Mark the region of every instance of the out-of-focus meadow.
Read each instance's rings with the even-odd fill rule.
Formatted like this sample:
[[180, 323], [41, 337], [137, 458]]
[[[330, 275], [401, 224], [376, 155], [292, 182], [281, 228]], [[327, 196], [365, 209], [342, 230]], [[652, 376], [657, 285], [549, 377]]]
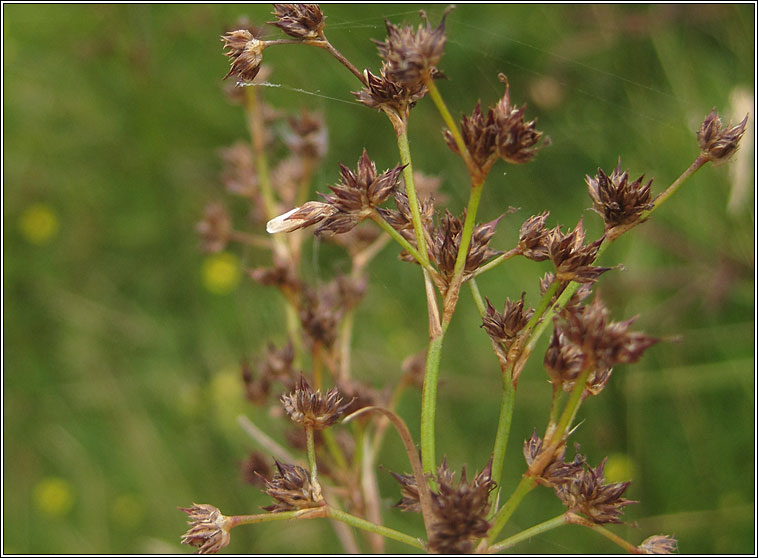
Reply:
[[[224, 198], [217, 150], [247, 136], [241, 109], [227, 102], [221, 80], [228, 68], [218, 37], [243, 15], [256, 24], [271, 20], [269, 5], [4, 5], [3, 191], [3, 553], [166, 553], [191, 551], [178, 543], [187, 519], [176, 507], [210, 502], [229, 514], [253, 513], [270, 500], [239, 475], [239, 464], [255, 446], [236, 423], [243, 413], [280, 436], [279, 423], [243, 399], [239, 358], [256, 354], [268, 339], [284, 341], [282, 301], [275, 293], [248, 280], [243, 268], [268, 264], [266, 253], [232, 248], [221, 258], [202, 255], [194, 228], [206, 202]], [[597, 287], [617, 320], [640, 314], [636, 328], [661, 337], [681, 338], [652, 347], [640, 363], [617, 368], [606, 392], [584, 405], [575, 439], [594, 465], [607, 455], [611, 480], [634, 479], [626, 495], [635, 500], [616, 532], [636, 543], [657, 532], [676, 536], [682, 553], [749, 553], [754, 551], [754, 182], [753, 156], [754, 5], [485, 5], [460, 5], [448, 18], [442, 93], [455, 115], [470, 113], [478, 100], [491, 105], [504, 93], [496, 74], [507, 73], [513, 97], [553, 140], [532, 164], [517, 168], [498, 163], [486, 186], [480, 220], [491, 220], [511, 206], [522, 209], [502, 219], [494, 248], [511, 249], [524, 218], [550, 209], [549, 225], [574, 226], [582, 214], [590, 235], [601, 233], [602, 221], [591, 212], [583, 176], [615, 167], [618, 155], [634, 179], [644, 172], [659, 193], [697, 157], [695, 130], [715, 105], [727, 121], [751, 115], [741, 154], [726, 166], [701, 170], [650, 221], [620, 240], [603, 257], [604, 265], [624, 264], [602, 276]], [[330, 129], [330, 149], [313, 187], [321, 192], [338, 180], [338, 161], [353, 167], [364, 146], [382, 170], [399, 162], [392, 131], [385, 117], [353, 102], [358, 81], [322, 51], [296, 45], [265, 50], [274, 87], [262, 91], [270, 104], [293, 112], [305, 107], [321, 110]], [[499, 409], [498, 366], [466, 292], [443, 351], [438, 416], [438, 450], [455, 469], [479, 470], [489, 457]], [[356, 320], [353, 374], [378, 386], [398, 379], [403, 358], [422, 349], [428, 336], [419, 268], [398, 261], [392, 244], [370, 265], [371, 283]], [[418, 23], [417, 5], [326, 5], [327, 35], [359, 68], [380, 66], [371, 38], [384, 39], [384, 20]], [[468, 186], [464, 167], [441, 140], [442, 123], [429, 98], [411, 112], [410, 139], [416, 169], [443, 177], [442, 189], [455, 213], [464, 209]], [[339, 552], [341, 548], [328, 522], [240, 527], [227, 551], [259, 553]], [[525, 469], [520, 446], [535, 428], [544, 428], [550, 395], [539, 350], [521, 377], [503, 485], [507, 494]], [[480, 289], [499, 308], [525, 290], [532, 306], [539, 300], [538, 279], [549, 266], [517, 260], [481, 276]], [[400, 444], [390, 436], [378, 472], [387, 525], [422, 534], [420, 519], [389, 508], [400, 496], [388, 470], [408, 471]], [[566, 527], [536, 538], [518, 549], [538, 553], [616, 552], [617, 547], [580, 527]], [[547, 488], [533, 492], [515, 514], [507, 535], [560, 513], [561, 504]], [[314, 277], [329, 277], [345, 263], [336, 251], [321, 247], [306, 260]], [[398, 407], [418, 437], [419, 392], [408, 391]], [[445, 6], [426, 7], [434, 24]], [[406, 547], [389, 542], [388, 550], [404, 552]]]

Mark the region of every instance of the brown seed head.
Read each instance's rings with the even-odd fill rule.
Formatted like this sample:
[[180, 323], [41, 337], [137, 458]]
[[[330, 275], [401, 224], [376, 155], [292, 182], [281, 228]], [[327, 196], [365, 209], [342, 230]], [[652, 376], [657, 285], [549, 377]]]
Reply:
[[385, 108], [393, 109], [399, 115], [406, 115], [419, 99], [423, 98], [429, 92], [423, 82], [419, 82], [412, 84], [404, 84], [396, 82], [387, 76], [387, 66], [384, 62], [378, 76], [371, 73], [368, 69], [364, 70], [364, 76], [366, 85], [364, 89], [352, 93], [360, 103], [377, 110]]
[[218, 150], [224, 164], [221, 176], [221, 180], [228, 192], [237, 195], [247, 197], [252, 197], [257, 191], [258, 183], [258, 179], [253, 160], [253, 156], [251, 146], [246, 142], [240, 141], [229, 147]]
[[297, 207], [267, 222], [266, 229], [268, 233], [291, 232], [321, 222], [337, 213], [337, 209], [328, 203], [313, 201], [309, 201], [299, 207]]
[[549, 258], [547, 243], [550, 236], [550, 232], [545, 225], [549, 212], [546, 211], [540, 214], [530, 217], [521, 225], [518, 247], [520, 253], [530, 260], [537, 261], [543, 261]]
[[496, 143], [497, 154], [506, 161], [515, 164], [522, 164], [530, 162], [539, 150], [548, 143], [544, 141], [541, 146], [537, 146], [544, 134], [536, 129], [536, 119], [525, 123], [524, 116], [526, 105], [517, 108], [511, 104], [509, 86], [508, 81], [504, 74], [499, 74], [500, 81], [506, 84], [506, 90], [504, 95], [494, 108], [494, 123], [497, 132]]
[[736, 151], [746, 128], [748, 115], [738, 124], [732, 127], [730, 122], [726, 129], [722, 129], [722, 122], [714, 108], [710, 114], [706, 117], [697, 134], [698, 144], [701, 150], [702, 155], [715, 165], [721, 164], [727, 161]]
[[621, 162], [619, 158], [617, 166], [610, 175], [606, 175], [602, 169], [598, 168], [598, 173], [594, 179], [587, 175], [585, 179], [589, 189], [589, 194], [593, 201], [593, 209], [604, 218], [606, 230], [618, 225], [628, 224], [638, 221], [643, 212], [654, 207], [651, 200], [650, 189], [652, 179], [643, 185], [644, 174], [633, 182], [629, 181], [628, 171], [621, 171]]
[[190, 528], [183, 536], [181, 542], [196, 547], [198, 554], [208, 554], [215, 553], [229, 544], [231, 524], [229, 520], [214, 506], [206, 504], [193, 504], [192, 508], [178, 508], [188, 515]]
[[[592, 291], [592, 283], [582, 283], [568, 301], [562, 307], [558, 309], [558, 315], [565, 319], [571, 312], [580, 312], [582, 308], [581, 305], [582, 301], [588, 297]], [[555, 277], [554, 273], [548, 272], [540, 279], [540, 293], [544, 296]], [[561, 289], [559, 289], [554, 296], [551, 302], [555, 301], [561, 293]]]
[[492, 340], [498, 343], [504, 343], [507, 352], [518, 334], [526, 325], [534, 313], [534, 309], [524, 307], [524, 302], [525, 292], [523, 292], [519, 300], [512, 301], [507, 297], [502, 314], [497, 311], [487, 298], [487, 309], [482, 319], [482, 325]]
[[550, 382], [555, 386], [569, 392], [573, 389], [574, 383], [584, 367], [585, 357], [580, 347], [568, 341], [560, 325], [556, 323], [552, 338], [544, 359], [544, 366], [550, 378]]
[[[471, 116], [464, 116], [461, 122], [461, 135], [468, 151], [473, 161], [485, 176], [487, 174], [498, 157], [497, 144], [498, 131], [495, 121], [495, 113], [491, 107], [486, 115], [482, 112], [481, 102], [478, 102]], [[450, 130], [445, 130], [444, 135], [447, 144], [454, 153], [461, 155], [458, 146]]]
[[266, 487], [265, 493], [274, 498], [275, 504], [262, 508], [267, 511], [274, 512], [292, 511], [322, 506], [324, 502], [319, 489], [311, 484], [309, 472], [300, 466], [282, 463], [275, 459], [277, 470], [271, 480], [263, 479]]
[[319, 390], [314, 391], [302, 375], [294, 391], [288, 394], [282, 395], [281, 400], [287, 413], [293, 422], [314, 430], [321, 430], [330, 426], [337, 422], [350, 403], [341, 406], [342, 399], [337, 388], [333, 388], [323, 395]]
[[255, 38], [249, 30], [244, 29], [228, 32], [220, 38], [224, 43], [225, 54], [232, 60], [230, 70], [224, 78], [225, 79], [232, 75], [236, 76], [242, 81], [250, 82], [255, 78], [259, 71], [263, 59], [262, 54], [266, 46], [266, 43]]
[[581, 218], [576, 226], [571, 232], [563, 234], [559, 226], [550, 231], [547, 241], [547, 248], [548, 254], [556, 268], [556, 277], [562, 281], [573, 281], [581, 283], [593, 282], [609, 268], [594, 266], [592, 264], [602, 241], [602, 237], [595, 242], [585, 245], [585, 236]]
[[471, 552], [477, 540], [485, 537], [490, 527], [487, 517], [489, 512], [489, 494], [497, 485], [491, 478], [491, 462], [468, 483], [464, 467], [457, 483], [453, 482], [454, 475], [443, 461], [437, 473], [438, 490], [433, 494], [434, 516], [429, 541], [430, 550], [444, 554], [458, 554]]
[[621, 523], [620, 517], [625, 506], [635, 502], [621, 497], [631, 482], [619, 482], [605, 485], [603, 471], [607, 458], [596, 468], [586, 467], [569, 482], [560, 484], [555, 487], [556, 493], [569, 511], [582, 514], [595, 524]]
[[383, 41], [374, 41], [377, 46], [380, 55], [386, 63], [386, 74], [394, 82], [413, 87], [427, 80], [435, 77], [438, 73], [436, 66], [443, 55], [445, 40], [445, 19], [449, 11], [445, 11], [440, 24], [433, 29], [425, 14], [422, 10], [421, 15], [423, 22], [415, 31], [412, 26], [399, 27], [386, 20], [387, 38]]
[[[532, 471], [535, 480], [542, 485], [554, 487], [569, 482], [582, 472], [585, 458], [577, 453], [572, 463], [564, 461], [566, 450], [565, 442], [562, 445], [555, 449], [550, 461], [542, 471]], [[532, 435], [524, 444], [523, 452], [528, 468], [532, 468], [533, 465], [541, 455], [547, 448], [543, 448], [543, 442], [541, 438], [536, 435], [536, 428]]]
[[196, 224], [196, 230], [201, 237], [202, 243], [202, 247], [205, 252], [212, 253], [223, 251], [226, 247], [231, 237], [232, 231], [232, 225], [231, 218], [225, 206], [220, 203], [213, 203], [206, 206], [202, 220]]
[[650, 537], [649, 537], [639, 545], [638, 549], [645, 554], [675, 554], [678, 552], [677, 545], [677, 540], [670, 536], [666, 535], [655, 535]]
[[300, 39], [316, 39], [322, 36], [325, 25], [325, 17], [317, 4], [273, 4], [274, 10], [273, 14], [277, 19], [277, 21], [267, 23], [276, 26], [289, 36]]

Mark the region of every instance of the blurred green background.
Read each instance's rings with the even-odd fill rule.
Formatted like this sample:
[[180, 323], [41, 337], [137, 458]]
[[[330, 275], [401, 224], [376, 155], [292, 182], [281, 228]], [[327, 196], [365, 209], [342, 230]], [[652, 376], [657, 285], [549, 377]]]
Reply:
[[[227, 513], [252, 513], [270, 500], [240, 478], [239, 463], [254, 446], [235, 422], [241, 412], [278, 434], [277, 422], [244, 401], [238, 369], [239, 357], [255, 355], [269, 338], [284, 340], [280, 299], [245, 278], [238, 268], [267, 264], [267, 254], [230, 250], [231, 270], [201, 254], [193, 228], [206, 202], [223, 198], [218, 149], [247, 136], [242, 113], [223, 96], [221, 79], [229, 67], [218, 37], [243, 15], [258, 24], [271, 19], [271, 6], [147, 5], [4, 5], [3, 342], [3, 553], [190, 553], [178, 542], [187, 525], [177, 506], [211, 502]], [[495, 102], [504, 92], [496, 73], [507, 73], [515, 103], [525, 102], [553, 143], [526, 167], [496, 166], [485, 190], [480, 219], [490, 220], [512, 205], [522, 210], [503, 219], [493, 243], [499, 250], [512, 247], [525, 217], [550, 209], [549, 225], [573, 226], [582, 214], [591, 236], [602, 230], [585, 190], [584, 175], [614, 168], [619, 155], [634, 178], [645, 172], [659, 193], [698, 155], [694, 132], [713, 106], [733, 122], [751, 113], [740, 157], [724, 167], [703, 169], [649, 222], [618, 242], [604, 256], [603, 264], [625, 266], [603, 275], [597, 287], [617, 320], [640, 314], [636, 327], [656, 336], [681, 336], [681, 341], [656, 345], [638, 365], [618, 367], [607, 391], [584, 405], [575, 439], [594, 465], [610, 454], [608, 470], [615, 480], [633, 478], [624, 525], [613, 529], [635, 543], [660, 532], [678, 537], [682, 553], [754, 553], [754, 181], [753, 156], [754, 5], [679, 5], [460, 5], [450, 16], [441, 90], [455, 115]], [[353, 102], [356, 79], [319, 50], [293, 46], [267, 49], [264, 61], [273, 68], [266, 100], [280, 109], [321, 109], [330, 128], [330, 150], [313, 186], [321, 191], [337, 180], [337, 161], [353, 166], [364, 145], [382, 170], [399, 160], [385, 117]], [[490, 456], [498, 409], [498, 366], [467, 294], [447, 337], [441, 372], [438, 450], [455, 469], [479, 470]], [[424, 348], [426, 321], [418, 268], [399, 262], [391, 245], [370, 265], [371, 285], [356, 320], [354, 374], [379, 386], [398, 379], [403, 358]], [[380, 65], [371, 38], [384, 39], [384, 20], [418, 23], [417, 5], [327, 5], [327, 36], [360, 68]], [[441, 177], [453, 212], [463, 210], [468, 188], [464, 168], [441, 141], [442, 123], [428, 98], [413, 110], [410, 136], [416, 169]], [[338, 541], [327, 522], [240, 527], [226, 552], [277, 553], [340, 552]], [[510, 491], [524, 469], [520, 446], [534, 428], [544, 429], [550, 393], [538, 353], [522, 375], [503, 486]], [[480, 278], [480, 288], [498, 308], [525, 290], [533, 306], [547, 265], [517, 260]], [[613, 553], [618, 548], [579, 527], [567, 527], [534, 539], [517, 550], [540, 553]], [[381, 456], [379, 478], [388, 525], [421, 535], [421, 520], [388, 508], [400, 495], [387, 470], [408, 470], [399, 442], [391, 434]], [[562, 507], [549, 489], [533, 492], [513, 517], [509, 534], [558, 514]], [[337, 251], [324, 248], [307, 259], [313, 277], [328, 278], [347, 264]], [[420, 395], [409, 390], [398, 407], [417, 437]], [[426, 7], [435, 24], [445, 6]], [[405, 552], [408, 548], [389, 542], [388, 551]]]

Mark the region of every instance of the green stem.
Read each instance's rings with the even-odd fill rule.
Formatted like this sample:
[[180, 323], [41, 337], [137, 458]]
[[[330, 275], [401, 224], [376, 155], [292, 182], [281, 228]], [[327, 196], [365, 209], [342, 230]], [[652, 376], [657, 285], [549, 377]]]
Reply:
[[554, 279], [551, 283], [540, 301], [532, 316], [522, 331], [527, 334], [532, 330], [542, 317], [550, 304], [553, 297], [557, 291], [561, 283], [558, 279]]
[[477, 283], [473, 276], [468, 282], [475, 304], [481, 316], [483, 316], [486, 312], [486, 308]]
[[535, 480], [527, 476], [523, 476], [516, 488], [504, 505], [500, 509], [493, 520], [493, 524], [489, 532], [488, 540], [493, 541], [504, 527], [516, 509], [523, 499], [537, 484]]
[[436, 468], [435, 445], [435, 416], [439, 369], [444, 333], [440, 331], [439, 335], [431, 339], [427, 353], [425, 372], [422, 390], [421, 425], [420, 429], [423, 472], [434, 474]]
[[645, 219], [654, 211], [666, 202], [679, 188], [685, 181], [707, 163], [708, 159], [701, 154], [697, 158], [671, 185], [654, 200], [652, 208], [642, 213], [641, 220]]
[[[242, 525], [246, 525], [276, 521], [295, 519], [305, 516], [306, 519], [311, 514], [303, 512], [310, 512], [320, 508], [312, 508], [305, 510], [300, 510], [261, 514], [232, 516], [227, 518], [230, 529]], [[316, 513], [313, 517], [320, 517]]]
[[426, 550], [425, 545], [418, 539], [396, 530], [380, 525], [375, 524], [332, 507], [327, 507], [327, 516], [357, 528], [377, 534], [406, 544], [421, 550]]
[[489, 547], [486, 551], [489, 553], [497, 553], [512, 547], [519, 543], [538, 535], [567, 524], [565, 513], [561, 515], [524, 530]]
[[313, 429], [309, 427], [305, 427], [306, 437], [306, 447], [307, 457], [309, 465], [311, 477], [310, 481], [317, 496], [321, 498], [321, 489], [317, 474], [317, 467], [315, 449], [314, 436]]
[[423, 225], [421, 220], [419, 203], [415, 189], [415, 183], [413, 177], [413, 171], [407, 132], [407, 126], [404, 126], [399, 129], [396, 128], [397, 139], [401, 162], [404, 166], [403, 173], [414, 229], [417, 238], [418, 254], [422, 263], [427, 267], [429, 266], [429, 261]]
[[460, 153], [472, 177], [479, 175], [480, 171], [476, 169], [460, 132], [436, 85], [432, 79], [424, 80], [430, 96], [442, 118], [452, 135]]
[[498, 483], [498, 498], [500, 491], [500, 482], [507, 450], [507, 445], [511, 427], [515, 401], [515, 390], [512, 379], [512, 367], [508, 366], [502, 376], [502, 391], [500, 411], [498, 426], [493, 449], [492, 474], [492, 479]]
[[[250, 134], [252, 140], [259, 186], [264, 202], [266, 214], [269, 220], [277, 216], [276, 202], [270, 180], [267, 160], [265, 154], [265, 133], [261, 105], [259, 101], [256, 86], [245, 87], [247, 120]], [[274, 235], [275, 243], [278, 235]]]

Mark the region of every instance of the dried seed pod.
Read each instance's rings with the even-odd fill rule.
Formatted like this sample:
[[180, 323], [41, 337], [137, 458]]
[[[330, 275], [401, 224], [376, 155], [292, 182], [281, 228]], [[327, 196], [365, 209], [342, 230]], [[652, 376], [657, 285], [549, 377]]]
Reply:
[[281, 396], [281, 400], [285, 410], [292, 420], [306, 428], [310, 428], [314, 430], [320, 430], [328, 427], [337, 422], [350, 403], [342, 404], [342, 398], [337, 388], [333, 388], [323, 395], [319, 390], [314, 391], [302, 375], [300, 381], [293, 392]]
[[282, 463], [275, 459], [277, 470], [271, 480], [263, 479], [266, 487], [265, 492], [275, 500], [275, 504], [262, 508], [267, 511], [274, 512], [292, 511], [322, 506], [323, 499], [319, 488], [312, 485], [309, 472], [300, 466]]
[[[582, 472], [585, 460], [583, 456], [576, 454], [573, 462], [568, 462], [564, 461], [566, 450], [565, 442], [559, 448], [555, 449], [550, 461], [541, 472], [531, 471], [536, 481], [546, 486], [550, 486], [554, 487], [569, 482]], [[528, 467], [531, 469], [532, 465], [543, 452], [543, 440], [537, 436], [535, 428], [531, 437], [524, 442], [523, 453]]]
[[181, 542], [196, 547], [198, 554], [208, 554], [215, 553], [230, 543], [230, 536], [231, 522], [214, 506], [206, 504], [194, 504], [189, 508], [178, 508], [188, 514], [190, 528], [183, 536]]
[[524, 304], [525, 292], [522, 292], [520, 300], [512, 301], [507, 297], [502, 314], [497, 312], [491, 302], [486, 298], [487, 308], [482, 319], [482, 325], [492, 340], [498, 343], [504, 343], [507, 352], [518, 334], [526, 325], [533, 314], [535, 310], [529, 308], [525, 309]]
[[550, 236], [550, 232], [545, 225], [549, 212], [546, 211], [540, 214], [530, 217], [523, 223], [520, 229], [519, 241], [517, 246], [521, 254], [527, 258], [534, 261], [542, 261], [549, 258], [548, 248], [547, 244]]
[[337, 209], [328, 203], [313, 201], [309, 201], [302, 205], [291, 210], [268, 221], [266, 228], [267, 232], [271, 234], [282, 232], [291, 232], [323, 221], [337, 212]]
[[701, 150], [702, 156], [716, 165], [724, 163], [735, 153], [739, 146], [739, 143], [745, 131], [747, 123], [748, 115], [738, 124], [734, 126], [728, 125], [726, 129], [722, 129], [722, 122], [714, 108], [710, 114], [706, 117], [697, 134], [698, 144]]
[[633, 182], [629, 181], [628, 171], [621, 171], [621, 162], [619, 158], [617, 166], [610, 175], [606, 175], [602, 169], [598, 168], [598, 173], [594, 179], [587, 175], [585, 179], [593, 202], [593, 209], [604, 218], [606, 230], [618, 225], [622, 225], [637, 222], [644, 211], [651, 209], [653, 205], [651, 200], [650, 187], [652, 183], [652, 179], [643, 185], [644, 174]]
[[368, 69], [364, 70], [365, 88], [352, 93], [360, 103], [378, 110], [389, 108], [401, 115], [405, 115], [416, 102], [427, 94], [428, 90], [422, 82], [408, 85], [395, 82], [386, 75], [386, 62], [381, 69], [379, 75], [373, 75]]
[[[495, 119], [494, 111], [490, 108], [486, 116], [482, 112], [480, 100], [470, 116], [463, 116], [461, 123], [461, 135], [464, 143], [474, 163], [486, 174], [498, 158], [496, 142], [498, 134]], [[461, 155], [458, 145], [449, 129], [444, 131], [444, 139], [454, 154]]]
[[277, 27], [289, 36], [300, 39], [315, 39], [322, 37], [325, 24], [325, 17], [317, 4], [273, 4], [274, 10], [273, 14], [277, 19], [275, 22], [266, 22]]

